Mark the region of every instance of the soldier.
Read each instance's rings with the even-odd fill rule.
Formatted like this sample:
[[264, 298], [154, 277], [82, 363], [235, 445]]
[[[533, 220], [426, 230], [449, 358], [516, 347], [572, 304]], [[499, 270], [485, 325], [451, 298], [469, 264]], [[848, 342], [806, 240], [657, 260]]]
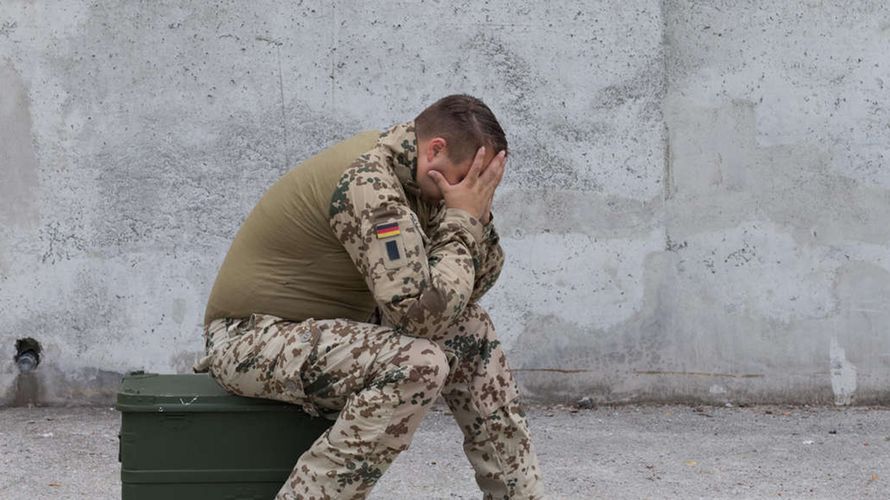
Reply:
[[398, 454], [409, 446], [412, 436], [435, 399], [442, 394], [464, 435], [464, 448], [485, 499], [541, 498], [540, 473], [516, 386], [490, 319], [477, 302], [497, 279], [504, 260], [490, 212], [494, 192], [503, 175], [508, 147], [504, 132], [489, 108], [477, 98], [456, 94], [439, 100], [411, 121], [382, 132], [363, 132], [316, 155], [285, 175], [268, 190], [241, 227], [223, 263], [211, 293], [205, 315], [206, 356], [196, 364], [196, 371], [207, 371], [229, 391], [243, 396], [275, 399], [300, 405], [309, 413], [337, 420], [300, 458], [277, 499], [364, 499]]

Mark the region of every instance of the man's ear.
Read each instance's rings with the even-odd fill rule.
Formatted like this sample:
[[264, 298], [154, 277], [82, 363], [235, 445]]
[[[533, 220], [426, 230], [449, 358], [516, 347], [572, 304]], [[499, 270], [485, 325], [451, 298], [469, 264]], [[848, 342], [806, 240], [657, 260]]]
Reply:
[[439, 137], [435, 137], [429, 141], [427, 152], [427, 160], [431, 162], [434, 158], [440, 154], [445, 154], [447, 151], [447, 142], [445, 138]]

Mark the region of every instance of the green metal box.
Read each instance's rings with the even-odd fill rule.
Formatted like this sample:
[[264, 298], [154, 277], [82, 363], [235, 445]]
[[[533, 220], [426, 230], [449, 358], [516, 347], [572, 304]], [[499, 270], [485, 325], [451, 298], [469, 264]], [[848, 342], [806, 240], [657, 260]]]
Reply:
[[311, 417], [293, 405], [275, 401], [240, 397], [228, 393], [208, 375], [161, 375], [136, 372], [125, 376], [117, 396], [117, 410], [121, 412], [120, 455], [123, 500], [272, 499], [285, 481], [299, 457], [333, 422], [327, 419]]

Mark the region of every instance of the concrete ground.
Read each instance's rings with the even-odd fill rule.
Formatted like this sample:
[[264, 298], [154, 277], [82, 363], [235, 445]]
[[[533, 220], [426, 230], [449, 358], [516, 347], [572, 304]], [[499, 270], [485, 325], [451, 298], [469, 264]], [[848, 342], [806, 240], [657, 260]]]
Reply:
[[[890, 498], [890, 408], [858, 408], [762, 407], [728, 408], [669, 406], [629, 406], [586, 410], [546, 407], [530, 408], [529, 415], [550, 498], [576, 499], [755, 498], [818, 498], [823, 499]], [[0, 499], [120, 498], [117, 455], [118, 414], [110, 408], [0, 408]], [[371, 499], [441, 499], [480, 498], [461, 450], [460, 435], [444, 409], [435, 409], [423, 424], [411, 448], [398, 459], [373, 492]]]

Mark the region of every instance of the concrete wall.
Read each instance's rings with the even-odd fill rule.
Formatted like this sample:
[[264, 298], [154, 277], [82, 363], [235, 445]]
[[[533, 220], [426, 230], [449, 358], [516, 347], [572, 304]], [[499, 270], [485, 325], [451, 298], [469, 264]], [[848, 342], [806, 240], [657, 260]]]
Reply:
[[496, 201], [496, 220], [509, 256], [506, 273], [486, 300], [526, 394], [538, 400], [563, 401], [589, 396], [598, 401], [679, 400], [683, 401], [890, 402], [890, 91], [890, 9], [882, 2], [750, 2], [669, 0], [521, 2], [501, 1], [109, 2], [4, 0], [0, 6], [0, 262], [0, 400], [9, 404], [26, 386], [13, 364], [15, 339], [33, 336], [45, 350], [35, 381], [41, 402], [107, 401], [122, 372], [135, 369], [185, 372], [201, 348], [200, 323], [206, 296], [232, 235], [267, 186], [299, 160], [356, 131], [410, 119], [426, 104], [448, 93], [469, 92], [489, 102], [508, 131], [514, 153]]

